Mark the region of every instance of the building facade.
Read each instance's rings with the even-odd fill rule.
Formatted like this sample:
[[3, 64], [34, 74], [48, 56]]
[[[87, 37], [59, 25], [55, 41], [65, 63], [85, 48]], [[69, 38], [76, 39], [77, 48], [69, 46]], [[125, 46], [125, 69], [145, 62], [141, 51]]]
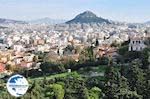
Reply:
[[134, 37], [130, 39], [129, 47], [129, 51], [142, 51], [145, 47], [146, 49], [146, 45], [144, 43], [144, 39], [141, 37]]

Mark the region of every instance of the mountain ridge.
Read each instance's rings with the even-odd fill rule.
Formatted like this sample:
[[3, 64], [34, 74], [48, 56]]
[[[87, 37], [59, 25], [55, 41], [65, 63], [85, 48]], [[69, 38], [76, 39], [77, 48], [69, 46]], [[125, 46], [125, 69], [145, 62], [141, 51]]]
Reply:
[[20, 24], [26, 24], [28, 22], [16, 20], [10, 19], [0, 18], [0, 24], [17, 24], [15, 23]]
[[59, 19], [54, 19], [47, 17], [43, 18], [42, 18], [34, 20], [28, 21], [29, 23], [36, 24], [56, 24], [63, 23], [67, 20]]

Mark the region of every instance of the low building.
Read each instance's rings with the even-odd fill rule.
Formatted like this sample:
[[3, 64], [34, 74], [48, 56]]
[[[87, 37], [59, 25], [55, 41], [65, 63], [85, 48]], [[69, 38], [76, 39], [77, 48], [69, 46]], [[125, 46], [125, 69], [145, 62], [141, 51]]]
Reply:
[[34, 62], [21, 62], [20, 65], [21, 67], [26, 68], [31, 68], [33, 66]]
[[106, 56], [109, 57], [113, 57], [119, 55], [117, 53], [117, 49], [113, 47], [111, 47], [108, 45], [104, 45], [100, 46], [94, 49], [93, 51], [96, 59]]
[[129, 47], [129, 51], [142, 51], [145, 47], [146, 49], [146, 45], [144, 43], [144, 39], [141, 37], [134, 37], [130, 39]]

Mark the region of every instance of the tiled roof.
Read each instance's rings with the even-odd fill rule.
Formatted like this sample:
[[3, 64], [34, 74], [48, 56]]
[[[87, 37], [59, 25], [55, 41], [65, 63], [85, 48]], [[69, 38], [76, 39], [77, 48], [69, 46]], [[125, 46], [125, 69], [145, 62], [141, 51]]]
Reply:
[[4, 64], [0, 63], [0, 72], [4, 72], [6, 70]]

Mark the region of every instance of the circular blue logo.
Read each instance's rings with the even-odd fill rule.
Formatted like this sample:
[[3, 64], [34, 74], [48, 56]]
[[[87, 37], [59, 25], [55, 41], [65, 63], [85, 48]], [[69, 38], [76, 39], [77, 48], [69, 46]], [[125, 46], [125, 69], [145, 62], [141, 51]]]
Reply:
[[16, 74], [18, 75], [14, 75], [8, 79], [7, 83], [6, 87], [7, 85], [7, 89], [8, 91], [12, 96], [19, 97], [23, 95], [27, 92], [29, 86], [28, 82], [25, 77], [21, 76], [23, 75]]

